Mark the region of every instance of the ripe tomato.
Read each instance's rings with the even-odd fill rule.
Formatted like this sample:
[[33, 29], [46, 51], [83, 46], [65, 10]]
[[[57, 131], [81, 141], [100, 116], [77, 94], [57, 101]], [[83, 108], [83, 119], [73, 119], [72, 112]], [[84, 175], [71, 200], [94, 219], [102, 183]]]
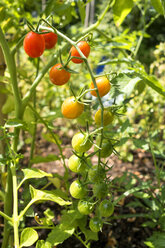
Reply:
[[90, 219], [89, 226], [91, 230], [91, 231], [96, 232], [97, 232], [101, 231], [102, 227], [103, 223], [102, 225], [102, 220], [97, 217], [93, 217], [95, 218]]
[[[77, 45], [81, 51], [85, 56], [87, 59], [88, 57], [90, 52], [90, 48], [89, 44], [85, 41], [80, 41]], [[71, 55], [71, 56], [80, 57], [81, 57], [79, 53], [75, 47], [73, 45], [70, 51]], [[83, 61], [82, 59], [78, 59], [74, 58], [70, 60], [73, 60], [71, 61], [77, 64], [82, 63]]]
[[61, 111], [64, 116], [65, 117], [69, 119], [74, 119], [81, 115], [84, 110], [84, 104], [77, 101], [76, 100], [74, 96], [70, 96], [72, 97], [68, 97], [63, 103], [61, 107]]
[[87, 215], [92, 212], [93, 206], [93, 204], [87, 201], [81, 200], [78, 202], [78, 206], [77, 207], [80, 213], [86, 215]]
[[68, 166], [70, 170], [76, 173], [80, 173], [85, 171], [86, 167], [85, 161], [84, 163], [80, 158], [75, 155], [73, 155], [69, 158], [68, 162]]
[[[57, 34], [56, 34], [52, 32], [48, 32], [50, 33], [46, 33], [42, 35], [45, 41], [45, 49], [51, 49], [56, 45], [58, 38]], [[45, 29], [44, 31], [46, 31]]]
[[85, 188], [83, 187], [79, 180], [75, 180], [75, 182], [74, 180], [70, 186], [69, 190], [72, 197], [77, 199], [81, 199], [85, 196], [86, 192]]
[[[110, 124], [114, 119], [114, 114], [111, 112], [107, 110], [104, 110], [103, 113], [103, 125], [106, 126]], [[101, 124], [101, 112], [102, 110], [100, 109], [96, 112], [95, 117], [95, 121], [96, 125], [100, 126]]]
[[99, 184], [94, 184], [93, 188], [93, 192], [94, 196], [95, 196], [99, 199], [104, 198], [107, 196], [108, 192], [108, 188], [106, 184], [104, 183], [97, 183]]
[[88, 173], [88, 177], [89, 181], [91, 181], [93, 183], [98, 183], [103, 181], [105, 177], [106, 176], [105, 171], [101, 166], [95, 165], [93, 167], [89, 169]]
[[[98, 90], [100, 97], [102, 97], [106, 95], [110, 90], [111, 89], [111, 85], [109, 81], [106, 76], [101, 76], [96, 78], [96, 82]], [[91, 91], [91, 93], [93, 96], [97, 97], [97, 94], [95, 90], [93, 91]], [[90, 89], [94, 89], [95, 88], [93, 82], [92, 82], [90, 86]]]
[[69, 72], [64, 69], [60, 69], [62, 66], [63, 65], [59, 63], [55, 65], [51, 68], [51, 69], [49, 73], [49, 77], [52, 83], [59, 86], [66, 84], [69, 80], [71, 75], [70, 74]]
[[45, 49], [45, 41], [42, 35], [36, 33], [31, 31], [32, 32], [30, 32], [26, 35], [24, 40], [23, 45], [25, 51], [29, 56], [33, 58], [40, 57], [43, 53]]
[[72, 146], [75, 151], [78, 152], [82, 153], [88, 151], [92, 146], [92, 144], [89, 139], [86, 139], [86, 134], [84, 133], [79, 132], [75, 134], [72, 139]]
[[102, 201], [99, 206], [100, 213], [102, 217], [108, 217], [112, 215], [114, 211], [114, 207], [113, 203], [112, 203], [108, 200], [106, 199]]

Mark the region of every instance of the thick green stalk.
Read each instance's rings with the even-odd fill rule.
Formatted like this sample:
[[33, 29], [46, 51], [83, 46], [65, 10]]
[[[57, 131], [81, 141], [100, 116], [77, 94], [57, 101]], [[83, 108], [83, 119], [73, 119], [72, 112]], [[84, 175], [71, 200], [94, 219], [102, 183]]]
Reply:
[[[22, 103], [17, 80], [16, 66], [14, 58], [14, 55], [12, 55], [9, 47], [1, 28], [0, 29], [0, 44], [2, 49], [10, 76], [13, 91], [15, 102], [15, 115], [18, 119], [22, 117]], [[9, 216], [11, 216], [12, 212], [12, 194], [13, 188], [11, 171], [10, 170], [10, 166], [8, 166], [7, 183], [4, 206], [4, 213]], [[8, 243], [10, 231], [10, 227], [7, 221], [5, 219], [4, 226], [4, 236], [2, 246], [2, 248], [6, 248]], [[14, 132], [13, 150], [17, 152], [17, 148], [19, 136], [19, 130], [17, 127]]]
[[19, 233], [18, 226], [19, 228], [18, 212], [18, 199], [17, 182], [16, 169], [15, 165], [12, 165], [11, 169], [12, 173], [13, 183], [13, 197], [14, 195], [13, 200], [13, 219], [14, 235], [14, 244], [15, 248], [19, 248]]

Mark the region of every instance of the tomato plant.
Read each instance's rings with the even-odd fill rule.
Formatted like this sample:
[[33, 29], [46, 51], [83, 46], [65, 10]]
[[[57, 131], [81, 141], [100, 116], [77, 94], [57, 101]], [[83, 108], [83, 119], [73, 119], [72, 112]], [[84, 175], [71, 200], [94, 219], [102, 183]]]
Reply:
[[108, 217], [112, 215], [114, 211], [114, 207], [113, 203], [109, 200], [106, 199], [102, 201], [99, 206], [99, 210], [102, 217]]
[[[100, 149], [100, 154], [101, 158], [105, 158], [109, 157], [112, 153], [113, 152], [113, 148], [112, 144], [109, 140], [103, 139], [101, 148]], [[98, 138], [96, 140], [96, 144], [99, 148], [100, 142], [100, 138], [98, 135]], [[95, 145], [94, 151], [97, 151], [98, 149]]]
[[88, 202], [90, 201], [81, 200], [78, 202], [78, 206], [77, 207], [80, 213], [86, 215], [90, 214], [92, 212], [93, 208], [93, 203]]
[[97, 232], [101, 231], [103, 223], [102, 224], [102, 220], [97, 217], [93, 217], [95, 218], [91, 218], [89, 224], [89, 228], [90, 226], [91, 231], [96, 232]]
[[[111, 87], [111, 85], [107, 77], [105, 76], [101, 76], [99, 77], [98, 77], [95, 79], [98, 90], [98, 92], [100, 96], [101, 97], [105, 96], [110, 91]], [[95, 90], [92, 90], [91, 93], [93, 96], [97, 97], [97, 94]], [[94, 89], [95, 87], [93, 81], [90, 86], [90, 89]]]
[[[110, 124], [114, 119], [114, 115], [111, 111], [105, 110], [103, 112], [103, 125], [106, 126]], [[101, 111], [103, 110], [99, 109], [95, 114], [95, 121], [96, 125], [100, 126], [101, 124]]]
[[87, 135], [87, 134], [79, 132], [75, 134], [72, 139], [72, 146], [75, 151], [78, 152], [82, 153], [87, 151], [92, 147], [92, 143], [89, 139]]
[[74, 180], [70, 186], [69, 190], [72, 197], [77, 199], [81, 199], [84, 198], [85, 194], [86, 196], [86, 191], [82, 184], [81, 184], [79, 180], [75, 180], [75, 182]]
[[[85, 41], [80, 41], [77, 45], [78, 47], [85, 56], [87, 59], [90, 53], [90, 45]], [[81, 57], [79, 53], [75, 47], [73, 45], [70, 51], [71, 55], [72, 56], [77, 57]], [[73, 58], [71, 59], [73, 63], [79, 64], [83, 62], [83, 60], [81, 59]]]
[[71, 75], [70, 74], [70, 73], [63, 68], [62, 69], [62, 64], [59, 63], [55, 65], [50, 69], [49, 76], [49, 77], [52, 83], [59, 86], [66, 84], [69, 80]]
[[77, 101], [74, 96], [73, 96], [66, 98], [61, 107], [61, 111], [64, 117], [68, 118], [69, 119], [74, 119], [78, 117], [83, 113], [84, 109], [84, 104]]
[[[47, 50], [54, 48], [55, 44], [56, 45], [58, 38], [57, 34], [53, 33], [54, 32], [51, 32], [43, 34], [42, 35], [45, 41], [45, 49], [49, 49]], [[46, 30], [43, 31], [46, 32]]]
[[25, 52], [31, 57], [33, 58], [40, 57], [43, 53], [45, 49], [45, 41], [42, 35], [36, 33], [31, 31], [31, 32], [28, 33], [25, 38], [23, 44]]

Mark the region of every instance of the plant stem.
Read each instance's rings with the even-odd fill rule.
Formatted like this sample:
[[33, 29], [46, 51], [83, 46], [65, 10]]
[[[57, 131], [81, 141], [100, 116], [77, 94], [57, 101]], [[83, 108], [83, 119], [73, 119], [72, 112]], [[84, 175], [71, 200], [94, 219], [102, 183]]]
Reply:
[[0, 211], [0, 215], [6, 219], [6, 220], [11, 221], [12, 221], [12, 218], [5, 214], [4, 212]]
[[75, 233], [74, 232], [74, 236], [87, 248], [89, 248], [89, 246], [82, 240], [80, 236]]
[[11, 166], [11, 169], [13, 181], [13, 199], [14, 197], [13, 204], [13, 218], [14, 234], [14, 242], [15, 248], [19, 248], [19, 233], [18, 226], [19, 228], [18, 212], [18, 199], [17, 182], [16, 169], [15, 164]]
[[19, 222], [20, 221], [22, 217], [23, 217], [26, 212], [35, 201], [31, 200], [21, 212], [18, 217]]

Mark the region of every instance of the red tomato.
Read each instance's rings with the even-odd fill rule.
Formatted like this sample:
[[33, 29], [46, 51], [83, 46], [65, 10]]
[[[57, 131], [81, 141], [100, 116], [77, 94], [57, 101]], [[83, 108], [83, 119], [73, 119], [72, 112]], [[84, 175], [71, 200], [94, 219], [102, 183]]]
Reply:
[[59, 86], [63, 85], [69, 81], [70, 77], [71, 76], [69, 72], [64, 69], [60, 69], [62, 66], [63, 65], [59, 63], [55, 65], [54, 65], [51, 69], [49, 73], [49, 77], [52, 83]]
[[32, 32], [29, 32], [26, 36], [24, 40], [23, 45], [25, 51], [29, 56], [33, 58], [40, 57], [43, 53], [45, 49], [45, 41], [42, 35], [36, 33], [31, 31]]
[[[42, 35], [44, 37], [45, 43], [45, 49], [51, 49], [56, 45], [58, 38], [57, 34], [56, 34], [52, 32], [48, 32], [50, 33], [46, 33]], [[44, 31], [46, 31], [45, 29]]]
[[[88, 57], [90, 52], [90, 48], [89, 44], [85, 41], [80, 41], [77, 45], [81, 51], [85, 56], [86, 58]], [[70, 51], [71, 52], [71, 56], [80, 57], [81, 57], [79, 53], [75, 47], [73, 45]], [[72, 61], [73, 62], [77, 64], [84, 62], [82, 61], [84, 60], [80, 59], [73, 58]]]

